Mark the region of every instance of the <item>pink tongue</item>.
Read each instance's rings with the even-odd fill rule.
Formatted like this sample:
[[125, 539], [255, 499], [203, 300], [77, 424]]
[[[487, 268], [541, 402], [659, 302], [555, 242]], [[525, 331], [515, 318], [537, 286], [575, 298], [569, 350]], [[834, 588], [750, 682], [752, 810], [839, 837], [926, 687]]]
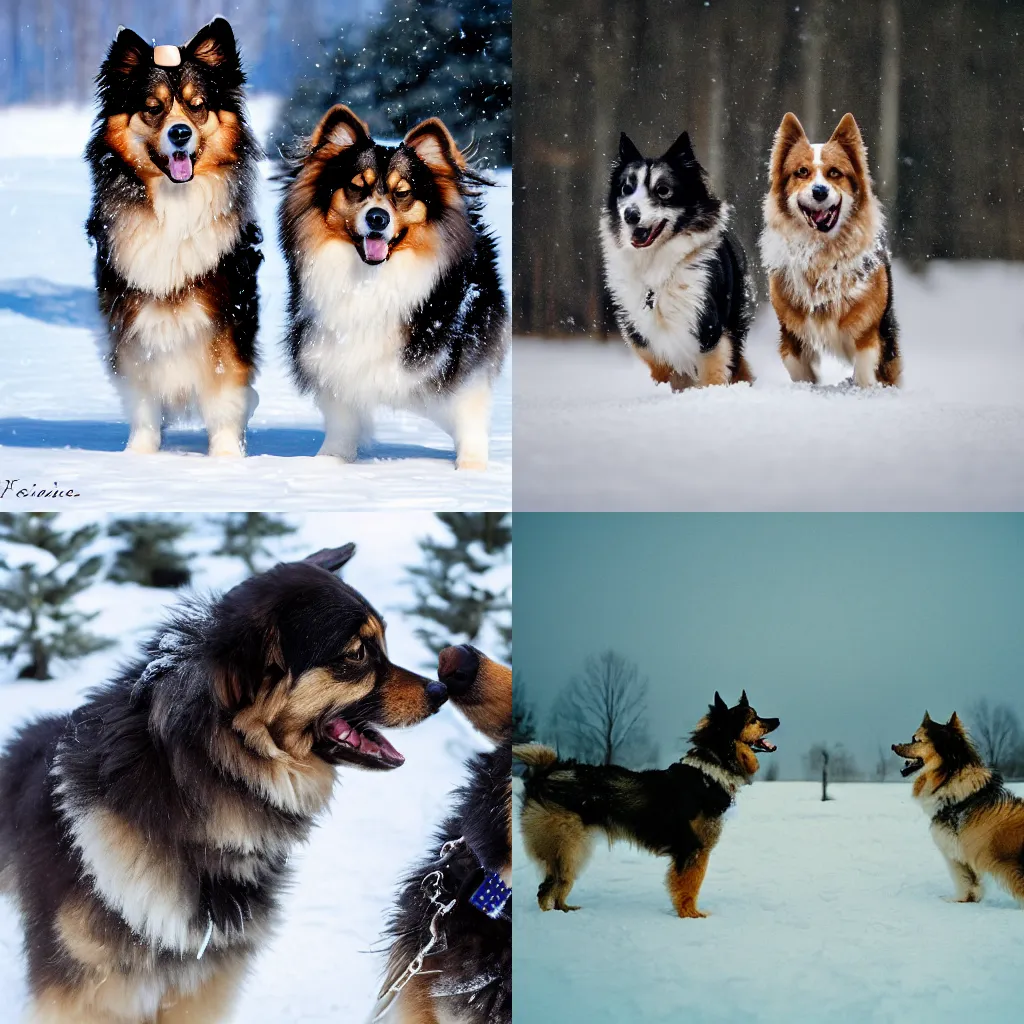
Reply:
[[364, 240], [364, 248], [366, 259], [372, 262], [380, 262], [386, 259], [388, 254], [388, 244], [385, 239], [381, 239], [366, 237]]
[[342, 719], [337, 719], [329, 725], [328, 730], [330, 735], [336, 742], [343, 743], [364, 754], [378, 757], [382, 755], [384, 759], [395, 762], [399, 764], [404, 763], [404, 757], [384, 737], [379, 735], [377, 740], [372, 740], [350, 725]]
[[179, 182], [187, 181], [192, 175], [192, 162], [190, 156], [184, 152], [173, 152], [169, 159], [169, 169], [172, 180]]

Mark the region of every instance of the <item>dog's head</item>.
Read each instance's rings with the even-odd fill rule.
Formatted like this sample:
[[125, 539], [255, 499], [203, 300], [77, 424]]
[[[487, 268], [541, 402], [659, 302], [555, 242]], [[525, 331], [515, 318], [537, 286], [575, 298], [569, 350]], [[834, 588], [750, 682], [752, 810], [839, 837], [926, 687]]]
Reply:
[[451, 699], [477, 729], [496, 742], [507, 740], [512, 728], [512, 669], [488, 658], [469, 644], [444, 648], [438, 655], [438, 677], [445, 685]]
[[810, 143], [801, 124], [794, 114], [786, 113], [776, 134], [771, 159], [771, 189], [778, 211], [815, 236], [835, 237], [871, 196], [871, 184], [866, 151], [859, 128], [852, 114], [846, 113], [827, 142], [815, 144]]
[[710, 752], [721, 765], [749, 777], [757, 772], [759, 765], [755, 752], [770, 753], [778, 748], [765, 738], [780, 726], [779, 718], [762, 718], [750, 704], [744, 690], [737, 704], [729, 708], [717, 691], [707, 713], [698, 724], [690, 738], [695, 750]]
[[226, 20], [217, 17], [183, 46], [152, 46], [133, 31], [121, 27], [97, 76], [100, 110], [105, 142], [145, 181], [166, 178], [181, 185], [200, 175], [238, 161], [244, 138], [243, 73], [232, 29]]
[[909, 742], [891, 745], [893, 752], [906, 760], [901, 772], [904, 777], [919, 774], [934, 784], [926, 788], [933, 789], [951, 779], [966, 768], [981, 767], [983, 763], [955, 711], [947, 723], [933, 721], [926, 711], [922, 722]]
[[474, 192], [471, 184], [484, 182], [471, 169], [443, 122], [433, 117], [412, 128], [398, 146], [376, 143], [364, 123], [350, 108], [339, 104], [330, 109], [315, 128], [301, 157], [292, 170], [282, 211], [282, 223], [294, 222], [296, 237], [310, 250], [336, 241], [351, 247], [365, 264], [377, 267], [400, 253], [442, 259], [445, 255], [465, 250], [473, 241], [468, 212]]
[[683, 132], [660, 159], [646, 158], [625, 134], [621, 134], [619, 152], [612, 169], [607, 211], [613, 233], [619, 245], [642, 249], [656, 247], [679, 233], [708, 231], [718, 221], [722, 203], [710, 191], [705, 173], [695, 156], [687, 133]]
[[405, 759], [376, 727], [409, 727], [435, 713], [448, 697], [444, 685], [392, 664], [387, 654], [384, 620], [358, 592], [334, 575], [354, 554], [353, 544], [317, 553], [300, 562], [282, 564], [237, 586], [221, 599], [214, 616], [213, 656], [215, 693], [234, 734], [240, 738], [246, 751], [297, 770], [344, 764], [370, 769], [394, 769]]

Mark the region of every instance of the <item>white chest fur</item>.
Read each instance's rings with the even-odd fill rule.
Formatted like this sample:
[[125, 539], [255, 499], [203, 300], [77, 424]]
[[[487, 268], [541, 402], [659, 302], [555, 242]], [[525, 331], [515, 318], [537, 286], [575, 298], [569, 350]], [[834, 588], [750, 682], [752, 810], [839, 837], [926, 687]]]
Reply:
[[406, 367], [402, 358], [412, 314], [434, 289], [442, 268], [412, 253], [399, 251], [380, 266], [365, 265], [353, 246], [341, 241], [330, 241], [305, 258], [300, 270], [304, 311], [316, 324], [307, 332], [298, 360], [319, 388], [353, 406], [369, 410], [378, 405], [405, 406], [416, 403], [420, 393], [437, 366]]
[[113, 217], [109, 227], [114, 266], [131, 285], [157, 296], [166, 296], [213, 269], [224, 254], [237, 242], [241, 229], [241, 213], [233, 209], [228, 182], [220, 174], [206, 174], [183, 184], [160, 178], [152, 188], [150, 204], [129, 208]]

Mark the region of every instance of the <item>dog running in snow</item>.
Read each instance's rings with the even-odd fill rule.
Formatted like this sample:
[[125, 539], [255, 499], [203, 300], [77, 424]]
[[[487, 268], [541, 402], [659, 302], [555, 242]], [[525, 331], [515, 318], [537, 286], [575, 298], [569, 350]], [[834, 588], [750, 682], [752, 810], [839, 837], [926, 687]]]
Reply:
[[320, 453], [354, 461], [359, 443], [370, 436], [374, 411], [381, 406], [410, 410], [432, 419], [454, 438], [458, 469], [483, 469], [487, 463], [492, 389], [508, 348], [508, 313], [497, 270], [495, 242], [481, 223], [479, 192], [488, 181], [473, 170], [442, 122], [433, 117], [412, 128], [398, 146], [374, 142], [364, 122], [343, 104], [328, 110], [303, 148], [281, 174], [285, 189], [279, 214], [281, 242], [288, 268], [290, 289], [288, 345], [294, 378], [302, 391], [313, 395], [325, 419], [325, 436]]
[[1018, 900], [1024, 902], [1024, 801], [1005, 788], [999, 773], [984, 765], [955, 711], [947, 723], [933, 721], [927, 713], [909, 743], [893, 744], [892, 751], [907, 761], [901, 773], [904, 777], [915, 776], [912, 793], [930, 819], [931, 836], [944, 857], [955, 885], [955, 902], [979, 902], [983, 895], [983, 876], [990, 875]]
[[705, 172], [694, 155], [688, 134], [684, 132], [659, 159], [646, 158], [623, 132], [619, 152], [612, 169], [608, 197], [599, 222], [605, 277], [619, 328], [627, 344], [645, 361], [656, 384], [668, 382], [674, 392], [695, 386], [750, 382], [754, 379], [743, 353], [744, 344], [753, 315], [743, 248], [729, 229], [730, 207], [711, 192]]
[[210, 455], [243, 455], [245, 427], [257, 401], [252, 382], [256, 370], [258, 311], [257, 271], [262, 255], [253, 205], [260, 149], [247, 123], [243, 88], [245, 79], [230, 24], [218, 17], [182, 46], [152, 46], [130, 29], [120, 29], [97, 76], [99, 112], [86, 153], [92, 174], [93, 198], [86, 229], [95, 247], [95, 276], [101, 312], [105, 319], [109, 363], [130, 419], [129, 450], [144, 453], [159, 450], [165, 413], [197, 405], [207, 428]]
[[[511, 772], [512, 672], [468, 645], [442, 649], [438, 661], [438, 676], [458, 709], [497, 747], [470, 759], [468, 784], [454, 794], [454, 807], [435, 835], [431, 853], [406, 877], [390, 922], [391, 945], [386, 976], [372, 1020], [409, 1024], [440, 1024], [456, 1020], [463, 1024], [510, 1024], [512, 1011], [511, 838]], [[432, 942], [432, 924], [440, 939]]]
[[897, 323], [893, 308], [892, 272], [885, 239], [883, 215], [873, 191], [866, 148], [853, 115], [846, 113], [827, 142], [812, 145], [794, 114], [786, 113], [775, 136], [770, 165], [770, 189], [764, 201], [764, 228], [760, 241], [762, 260], [770, 280], [770, 296], [780, 327], [779, 353], [793, 381], [816, 383], [820, 352], [828, 352], [853, 365], [853, 382], [860, 387], [901, 384], [901, 366]]
[[611, 840], [624, 840], [670, 860], [666, 885], [678, 916], [697, 919], [708, 915], [696, 906], [711, 852], [720, 838], [724, 816], [740, 787], [751, 782], [760, 765], [755, 752], [772, 752], [777, 748], [765, 737], [779, 727], [779, 718], [761, 718], [750, 705], [744, 691], [738, 703], [730, 709], [716, 691], [713, 704], [691, 734], [688, 754], [667, 769], [636, 772], [616, 765], [589, 765], [559, 758], [554, 750], [539, 744], [516, 745], [512, 756], [529, 766], [525, 777], [521, 821], [525, 850], [545, 872], [536, 897], [541, 910], [579, 910], [566, 902], [572, 886], [585, 865], [598, 834], [602, 832]]
[[250, 578], [216, 600], [185, 603], [130, 664], [71, 713], [45, 716], [21, 729], [0, 757], [0, 888], [13, 896], [24, 926], [32, 1024], [212, 1024], [230, 1017], [231, 1004], [249, 965], [268, 943], [289, 884], [288, 858], [329, 804], [338, 766], [390, 771], [404, 758], [375, 727], [413, 726], [435, 712], [446, 699], [445, 687], [392, 664], [386, 653], [384, 621], [363, 596], [334, 575], [354, 554], [348, 544]]

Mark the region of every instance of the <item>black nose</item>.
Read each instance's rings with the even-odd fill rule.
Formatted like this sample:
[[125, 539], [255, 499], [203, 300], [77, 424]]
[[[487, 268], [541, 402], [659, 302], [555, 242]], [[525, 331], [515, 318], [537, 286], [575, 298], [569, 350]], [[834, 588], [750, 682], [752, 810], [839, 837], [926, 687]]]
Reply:
[[371, 208], [366, 215], [366, 222], [369, 228], [373, 231], [383, 231], [388, 225], [390, 221], [390, 216], [388, 212], [381, 208]]
[[179, 148], [184, 147], [188, 142], [192, 135], [192, 130], [188, 125], [179, 123], [172, 126], [168, 129], [168, 138], [173, 145]]
[[624, 211], [623, 218], [627, 225], [634, 226], [640, 222], [641, 216], [639, 209], [635, 206], [630, 206]]
[[431, 681], [426, 685], [425, 689], [427, 697], [433, 710], [439, 709], [448, 699], [448, 692], [446, 687], [442, 682]]
[[820, 202], [827, 198], [829, 191], [828, 186], [819, 183], [814, 185], [811, 190], [812, 195], [815, 200]]
[[457, 698], [467, 692], [476, 679], [480, 664], [480, 656], [474, 648], [467, 644], [448, 647], [440, 652], [438, 659], [438, 675], [453, 695]]

